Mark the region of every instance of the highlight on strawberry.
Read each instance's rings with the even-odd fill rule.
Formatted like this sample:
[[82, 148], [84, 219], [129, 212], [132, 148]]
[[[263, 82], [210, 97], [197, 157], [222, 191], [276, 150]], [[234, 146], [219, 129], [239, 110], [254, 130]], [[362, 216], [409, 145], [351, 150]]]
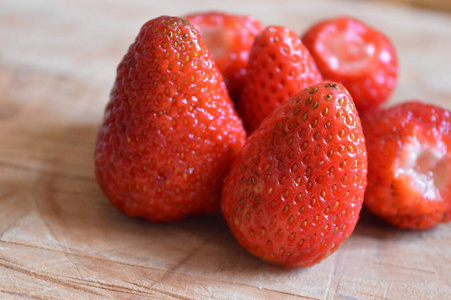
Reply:
[[431, 229], [439, 224], [451, 221], [451, 152], [451, 112], [440, 107], [415, 101], [409, 101], [375, 113], [366, 117], [364, 123], [364, 131], [367, 141], [367, 147], [369, 159], [368, 172], [368, 185], [365, 196], [365, 203], [369, 210], [395, 226], [408, 229]]
[[341, 82], [351, 94], [359, 111], [377, 108], [388, 99], [396, 85], [398, 73], [398, 62], [395, 49], [390, 40], [381, 32], [353, 17], [338, 17], [320, 21], [308, 29], [302, 37], [302, 41], [309, 50], [322, 74], [325, 79]]

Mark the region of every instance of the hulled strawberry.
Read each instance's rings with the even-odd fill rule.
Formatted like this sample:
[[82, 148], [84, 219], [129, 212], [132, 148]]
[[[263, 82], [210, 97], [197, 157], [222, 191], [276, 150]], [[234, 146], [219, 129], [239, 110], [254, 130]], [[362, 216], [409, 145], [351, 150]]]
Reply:
[[397, 227], [412, 229], [429, 229], [442, 222], [449, 222], [451, 218], [451, 155], [449, 151], [451, 147], [451, 113], [443, 108], [412, 101], [386, 109], [368, 117], [364, 124], [369, 159], [368, 186], [365, 197], [365, 203], [369, 210], [376, 214]]
[[211, 12], [199, 13], [186, 16], [186, 19], [192, 23], [199, 31], [207, 46], [210, 50], [217, 65], [223, 76], [228, 88], [230, 94], [234, 99], [238, 95], [242, 88], [242, 78], [246, 73], [246, 69], [249, 53], [255, 38], [263, 29], [263, 25], [255, 18], [247, 15], [236, 15], [213, 11]]
[[329, 81], [308, 87], [274, 110], [247, 140], [226, 178], [221, 201], [221, 205], [224, 217], [233, 234], [242, 246], [258, 257], [285, 267], [306, 267], [317, 263], [336, 250], [351, 234], [356, 224], [362, 204], [366, 184], [367, 164], [367, 155], [360, 120], [351, 97], [342, 85]]
[[395, 86], [397, 81], [398, 67], [397, 57], [393, 46], [389, 39], [381, 32], [354, 18], [346, 17], [339, 17], [322, 21], [312, 26], [301, 39], [314, 58], [324, 78], [340, 82], [346, 87], [351, 94], [359, 111], [375, 108], [387, 100]]
[[246, 129], [249, 133], [255, 130], [260, 124], [272, 111], [275, 108], [289, 99], [302, 89], [314, 83], [321, 82], [322, 78], [311, 56], [295, 32], [287, 28], [279, 26], [270, 26], [265, 29], [256, 39], [250, 53], [247, 74], [244, 81], [244, 85], [239, 102], [239, 112], [243, 119]]
[[151, 221], [169, 221], [181, 219], [189, 214], [207, 213], [218, 209], [222, 183], [231, 163], [244, 142], [245, 132], [229, 98], [223, 80], [198, 32], [186, 20], [174, 17], [163, 16], [152, 20], [143, 25], [137, 37], [118, 67], [116, 79], [98, 136], [95, 152], [95, 167], [98, 183], [110, 201], [129, 216], [146, 218]]

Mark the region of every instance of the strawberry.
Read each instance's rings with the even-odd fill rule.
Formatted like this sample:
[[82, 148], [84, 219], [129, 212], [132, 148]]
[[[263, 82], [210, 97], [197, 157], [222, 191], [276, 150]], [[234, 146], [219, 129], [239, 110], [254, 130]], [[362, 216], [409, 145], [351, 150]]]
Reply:
[[248, 69], [239, 103], [239, 111], [243, 119], [246, 129], [250, 133], [258, 127], [265, 117], [269, 115], [274, 108], [287, 101], [299, 91], [314, 83], [321, 82], [322, 78], [311, 56], [295, 32], [287, 28], [278, 26], [269, 26], [256, 38], [249, 57]]
[[364, 138], [359, 117], [351, 97], [342, 85], [329, 81], [308, 87], [274, 110], [248, 139], [233, 164], [225, 181], [221, 202], [223, 215], [234, 236], [243, 247], [260, 258], [285, 267], [307, 267], [319, 262], [338, 248], [351, 234], [356, 224], [362, 204], [366, 184], [367, 158]]
[[242, 88], [242, 79], [246, 72], [246, 68], [248, 60], [249, 52], [256, 36], [263, 30], [263, 25], [256, 18], [246, 15], [240, 15], [228, 14], [221, 12], [207, 12], [188, 15], [186, 19], [192, 23], [200, 32], [207, 46], [210, 50], [217, 65], [223, 76], [228, 88], [230, 95], [235, 99]]
[[244, 142], [245, 134], [241, 121], [234, 110], [221, 75], [214, 63], [210, 54], [195, 28], [186, 20], [175, 17], [162, 16], [145, 23], [118, 67], [116, 79], [98, 136], [95, 152], [95, 169], [98, 183], [110, 201], [128, 215], [134, 217], [142, 217], [151, 221], [171, 221], [181, 219], [187, 215], [208, 213], [218, 209], [222, 183], [230, 165]]
[[451, 112], [436, 106], [424, 104], [417, 101], [411, 101], [381, 111], [365, 119], [364, 126], [369, 158], [368, 185], [365, 197], [365, 204], [369, 210], [378, 215], [395, 226], [410, 229], [429, 229], [443, 222], [449, 222], [451, 218], [451, 155], [448, 151], [451, 147]]
[[314, 58], [324, 78], [340, 82], [346, 87], [351, 94], [358, 109], [363, 110], [376, 108], [387, 100], [395, 86], [397, 81], [398, 67], [397, 57], [392, 43], [384, 34], [354, 18], [342, 17], [332, 19], [327, 19], [312, 26], [301, 39]]

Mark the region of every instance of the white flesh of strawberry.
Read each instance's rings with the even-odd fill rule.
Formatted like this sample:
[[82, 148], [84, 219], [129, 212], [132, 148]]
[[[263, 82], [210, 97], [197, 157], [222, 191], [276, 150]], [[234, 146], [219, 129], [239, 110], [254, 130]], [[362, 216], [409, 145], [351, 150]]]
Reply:
[[317, 46], [320, 53], [327, 53], [323, 56], [328, 59], [328, 65], [333, 69], [337, 71], [352, 72], [357, 72], [367, 66], [371, 62], [374, 57], [376, 49], [374, 44], [364, 40], [359, 34], [355, 32], [358, 29], [352, 29], [348, 30], [343, 33], [338, 33], [336, 29], [331, 27], [325, 34], [330, 36], [324, 39], [324, 44], [320, 42]]
[[395, 171], [395, 177], [408, 176], [410, 180], [410, 186], [425, 198], [432, 201], [438, 201], [442, 200], [440, 190], [445, 187], [448, 181], [447, 174], [448, 173], [447, 166], [450, 158], [447, 154], [447, 148], [443, 143], [437, 142], [437, 144], [432, 145], [426, 142], [421, 143], [417, 138], [413, 137], [411, 143], [405, 146], [401, 154], [401, 156]]

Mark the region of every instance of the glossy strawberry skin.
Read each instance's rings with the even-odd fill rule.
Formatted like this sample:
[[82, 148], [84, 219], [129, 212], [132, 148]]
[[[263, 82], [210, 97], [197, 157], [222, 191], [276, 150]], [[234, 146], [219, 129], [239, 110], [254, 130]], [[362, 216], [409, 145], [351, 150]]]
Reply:
[[248, 133], [253, 132], [268, 115], [277, 107], [281, 104], [287, 101], [299, 91], [312, 84], [323, 81], [321, 75], [313, 59], [295, 32], [287, 28], [279, 26], [270, 26], [265, 29], [256, 39], [250, 53], [248, 67], [248, 73], [245, 78], [242, 92], [239, 102], [239, 111]]
[[189, 214], [209, 213], [219, 208], [220, 193], [223, 180], [231, 163], [244, 143], [245, 132], [229, 98], [221, 75], [215, 66], [210, 54], [197, 32], [185, 19], [163, 16], [152, 20], [143, 25], [136, 39], [117, 68], [117, 76], [98, 136], [95, 152], [95, 169], [98, 183], [111, 202], [129, 216], [142, 217], [151, 221], [170, 221], [182, 219]]
[[356, 224], [362, 204], [366, 184], [367, 162], [365, 142], [359, 117], [349, 94], [342, 85], [330, 81], [310, 86], [276, 109], [247, 140], [226, 178], [221, 201], [223, 215], [233, 234], [241, 245], [256, 256], [273, 263], [286, 267], [307, 267], [319, 262], [338, 248], [351, 234]]
[[327, 19], [313, 25], [302, 37], [302, 41], [309, 50], [322, 74], [325, 79], [341, 82], [350, 92], [357, 107], [361, 111], [370, 110], [378, 107], [388, 99], [396, 85], [398, 72], [398, 62], [395, 49], [390, 40], [381, 32], [354, 18], [346, 17], [340, 17], [333, 19]]
[[235, 99], [243, 87], [242, 81], [246, 71], [249, 53], [255, 38], [264, 28], [260, 21], [251, 16], [245, 15], [228, 14], [223, 12], [211, 11], [212, 12], [197, 13], [186, 16], [186, 19], [192, 23], [200, 32], [207, 46], [210, 50], [216, 63], [224, 78], [230, 95]]
[[[451, 218], [451, 155], [447, 153], [451, 146], [451, 113], [443, 108], [422, 103], [418, 101], [410, 101], [367, 116], [364, 120], [364, 130], [367, 141], [369, 159], [368, 185], [365, 197], [365, 204], [368, 209], [393, 225], [402, 228], [417, 230], [433, 228], [442, 222], [449, 222]], [[431, 187], [437, 187], [438, 191]]]

